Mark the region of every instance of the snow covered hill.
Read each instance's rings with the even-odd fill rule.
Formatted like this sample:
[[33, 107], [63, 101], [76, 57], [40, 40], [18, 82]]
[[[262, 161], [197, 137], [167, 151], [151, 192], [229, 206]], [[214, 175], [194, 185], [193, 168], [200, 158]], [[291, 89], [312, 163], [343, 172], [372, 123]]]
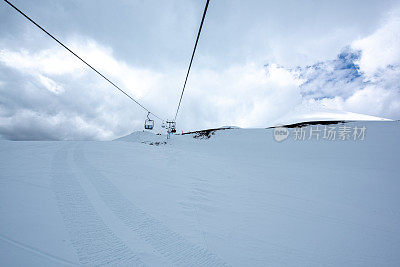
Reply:
[[333, 121], [337, 120], [346, 121], [392, 121], [392, 120], [384, 118], [362, 114], [340, 110], [336, 110], [328, 109], [324, 107], [311, 105], [309, 106], [305, 105], [295, 109], [277, 120], [270, 126], [291, 124], [306, 121]]
[[[289, 137], [281, 142], [274, 141], [274, 129], [230, 129], [211, 132], [208, 138], [193, 138], [193, 135], [177, 135], [164, 144], [165, 137], [145, 132], [138, 132], [117, 141], [101, 142], [23, 142], [0, 141], [0, 266], [57, 266], [80, 265], [217, 266], [223, 265], [242, 266], [400, 266], [400, 178], [399, 171], [400, 123], [389, 121], [357, 121], [344, 124], [327, 125], [336, 131], [336, 140], [324, 140], [324, 126], [307, 126], [303, 140], [294, 140], [299, 129], [289, 129]], [[354, 128], [360, 129], [366, 128], [364, 139], [360, 134], [353, 136]], [[339, 140], [345, 129], [348, 140]]]

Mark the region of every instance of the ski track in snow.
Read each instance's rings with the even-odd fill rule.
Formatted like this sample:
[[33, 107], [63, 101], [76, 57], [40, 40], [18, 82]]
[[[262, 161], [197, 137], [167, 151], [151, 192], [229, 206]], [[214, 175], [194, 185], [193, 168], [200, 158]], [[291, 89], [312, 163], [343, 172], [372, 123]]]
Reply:
[[55, 193], [59, 208], [70, 236], [73, 245], [76, 250], [80, 263], [84, 265], [106, 265], [141, 266], [145, 265], [140, 260], [104, 223], [95, 210], [82, 187], [69, 168], [68, 161], [68, 150], [63, 148], [55, 154], [52, 164], [52, 187]]
[[182, 236], [172, 231], [161, 222], [152, 217], [136, 206], [123, 196], [119, 190], [103, 175], [98, 171], [90, 166], [84, 155], [81, 146], [74, 151], [74, 158], [77, 165], [88, 178], [102, 199], [115, 215], [126, 225], [152, 246], [152, 247], [166, 258], [174, 265], [185, 266], [228, 266], [219, 257], [213, 254], [206, 249], [193, 244], [188, 241]]
[[33, 253], [42, 257], [50, 259], [51, 260], [60, 263], [58, 264], [75, 266], [77, 264], [70, 261], [56, 256], [43, 251], [35, 247], [17, 241], [5, 236], [0, 234], [0, 240], [1, 240], [15, 246], [25, 250]]

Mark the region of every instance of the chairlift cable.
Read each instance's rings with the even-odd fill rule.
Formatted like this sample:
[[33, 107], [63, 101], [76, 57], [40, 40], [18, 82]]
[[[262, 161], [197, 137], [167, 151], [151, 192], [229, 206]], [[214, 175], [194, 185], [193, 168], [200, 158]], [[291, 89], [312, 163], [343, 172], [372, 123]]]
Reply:
[[54, 40], [60, 45], [67, 50], [85, 64], [103, 78], [108, 82], [133, 101], [143, 109], [149, 113], [147, 114], [151, 114], [155, 117], [163, 121], [160, 117], [150, 111], [140, 103], [128, 94], [118, 86], [114, 83], [92, 66], [79, 56], [65, 45], [51, 34], [42, 27], [32, 19], [19, 9], [7, 0], [3, 0], [8, 4], [27, 19], [44, 32]]
[[176, 121], [177, 117], [180, 107], [182, 99], [185, 89], [189, 74], [193, 60], [197, 46], [200, 35], [207, 10], [209, 4], [209, 0], [207, 0], [203, 14], [201, 22], [199, 28], [195, 44], [192, 54], [190, 62], [186, 76], [183, 87], [179, 102], [176, 112], [174, 121]]

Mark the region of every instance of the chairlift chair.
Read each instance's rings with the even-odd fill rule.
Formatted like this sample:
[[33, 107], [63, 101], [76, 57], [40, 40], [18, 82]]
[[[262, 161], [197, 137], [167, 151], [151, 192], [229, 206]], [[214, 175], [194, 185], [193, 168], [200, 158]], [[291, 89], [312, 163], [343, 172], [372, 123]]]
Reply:
[[172, 121], [168, 121], [168, 119], [165, 123], [165, 128], [167, 128], [168, 133], [175, 133], [176, 131], [176, 122]]
[[171, 133], [176, 133], [176, 122], [173, 122], [171, 125]]
[[149, 117], [150, 111], [147, 115], [147, 119], [145, 121], [144, 128], [148, 130], [153, 130], [154, 126], [154, 120], [151, 120]]

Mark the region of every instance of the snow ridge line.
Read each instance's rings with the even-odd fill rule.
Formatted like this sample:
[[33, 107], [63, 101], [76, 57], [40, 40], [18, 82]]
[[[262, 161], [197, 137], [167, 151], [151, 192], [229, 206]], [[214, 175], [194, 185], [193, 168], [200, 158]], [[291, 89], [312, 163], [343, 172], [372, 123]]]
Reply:
[[213, 254], [206, 249], [193, 244], [188, 241], [181, 235], [172, 231], [161, 222], [147, 214], [123, 196], [116, 186], [97, 170], [90, 166], [83, 153], [82, 148], [76, 148], [74, 154], [74, 158], [77, 165], [88, 178], [100, 196], [113, 213], [127, 226], [147, 242], [157, 251], [172, 262], [173, 265], [184, 266], [228, 266], [219, 257]]
[[53, 159], [52, 166], [52, 184], [51, 186], [54, 191], [60, 211], [63, 217], [65, 225], [68, 231], [73, 245], [76, 250], [80, 263], [84, 265], [107, 265], [144, 266], [140, 259], [112, 232], [102, 220], [95, 210], [79, 182], [71, 172], [68, 165], [68, 152], [65, 148], [61, 148], [56, 154]]

